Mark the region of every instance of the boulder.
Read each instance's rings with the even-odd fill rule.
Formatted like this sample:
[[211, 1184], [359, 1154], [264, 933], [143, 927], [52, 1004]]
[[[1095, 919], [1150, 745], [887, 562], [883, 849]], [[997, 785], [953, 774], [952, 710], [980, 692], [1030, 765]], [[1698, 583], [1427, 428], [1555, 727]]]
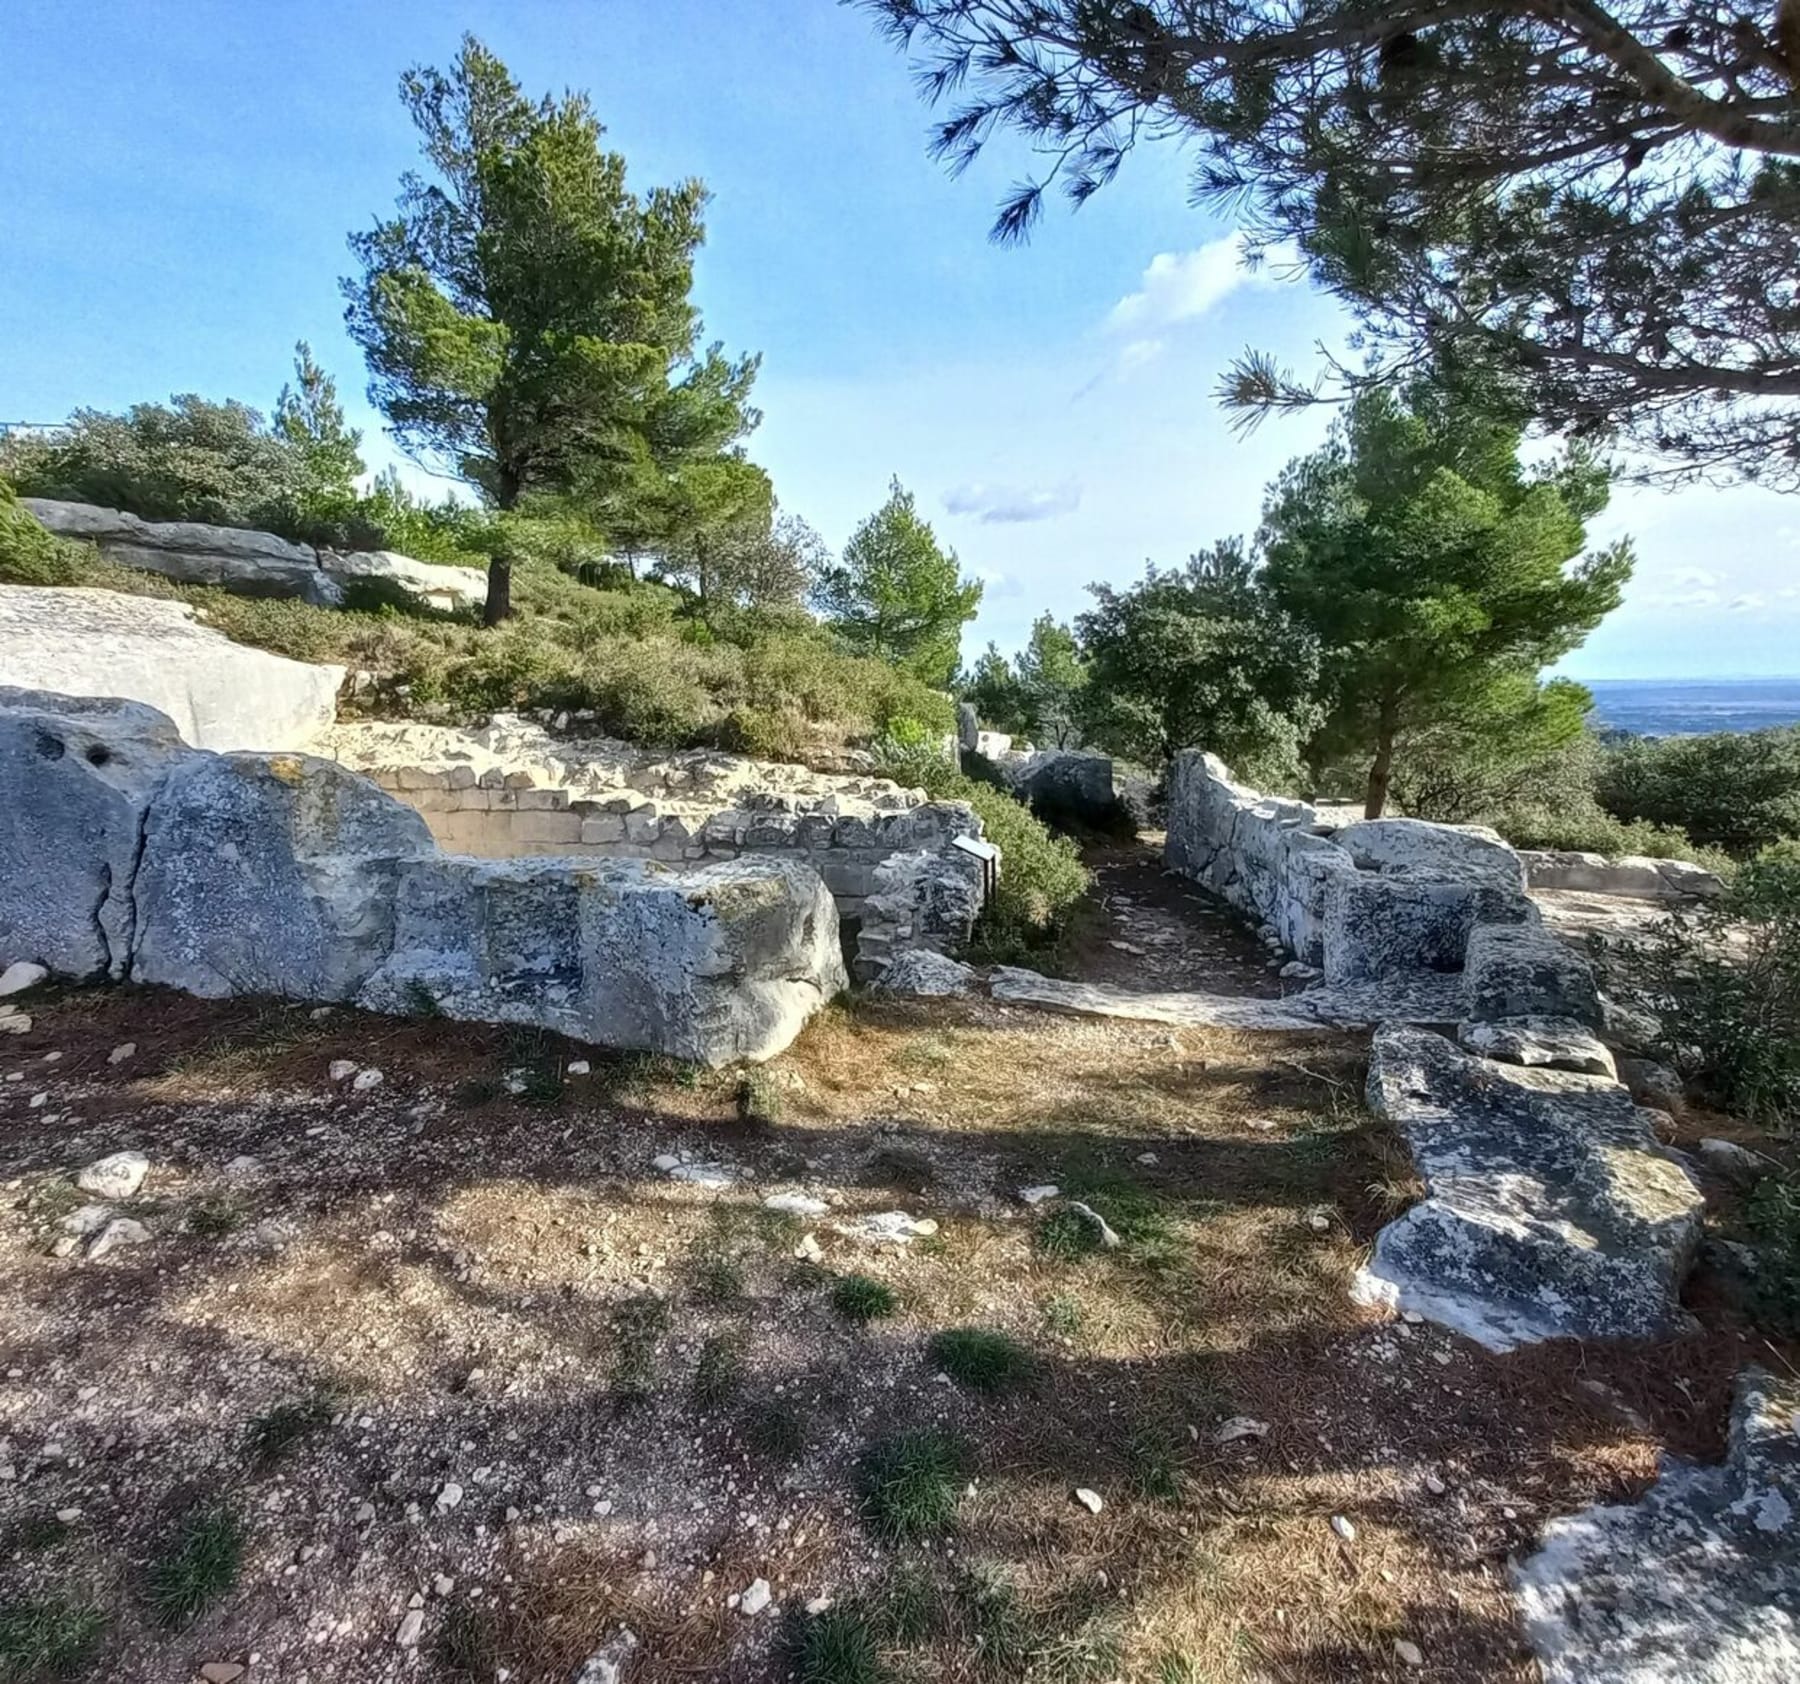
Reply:
[[302, 746], [333, 721], [343, 667], [298, 662], [238, 644], [197, 622], [192, 608], [180, 602], [89, 589], [0, 586], [0, 685], [53, 691], [65, 695], [128, 699], [161, 711], [190, 746], [224, 751], [247, 748], [280, 749]]
[[1366, 1095], [1371, 1109], [1401, 1130], [1427, 1196], [1381, 1232], [1357, 1284], [1357, 1298], [1423, 1314], [1497, 1351], [1542, 1339], [1652, 1337], [1686, 1325], [1678, 1294], [1700, 1238], [1704, 1202], [1692, 1179], [1658, 1147], [1650, 1119], [1618, 1084], [1605, 1078], [1503, 1065], [1470, 1056], [1431, 1031], [1390, 1025], [1376, 1035]]
[[1597, 1506], [1546, 1524], [1538, 1551], [1515, 1566], [1511, 1575], [1527, 1641], [1540, 1662], [1546, 1684], [1790, 1684], [1800, 1676], [1800, 1383], [1751, 1368], [1738, 1381], [1725, 1462], [1706, 1468], [1671, 1462], [1639, 1503]]
[[401, 1013], [432, 1009], [450, 1017], [533, 1024], [601, 1045], [659, 1051], [710, 1065], [772, 1056], [787, 1045], [812, 1012], [846, 986], [834, 903], [817, 873], [797, 862], [763, 857], [719, 862], [679, 873], [635, 860], [483, 860], [427, 854], [403, 862], [398, 871], [391, 956], [365, 981], [359, 1002], [372, 1009]]
[[1522, 1066], [1559, 1069], [1610, 1077], [1619, 1075], [1613, 1055], [1586, 1026], [1571, 1019], [1522, 1017], [1489, 1021], [1464, 1022], [1458, 1027], [1458, 1041], [1465, 1050], [1483, 1057]]
[[1025, 755], [1007, 755], [998, 762], [998, 769], [1016, 796], [1047, 822], [1105, 830], [1118, 823], [1119, 811], [1113, 780], [1113, 762], [1109, 756], [1080, 750], [1044, 749]]
[[77, 980], [125, 974], [136, 924], [132, 890], [149, 806], [169, 771], [190, 757], [167, 716], [133, 702], [0, 688], [0, 964], [26, 960]]
[[960, 702], [957, 706], [957, 733], [959, 749], [966, 752], [976, 750], [981, 730], [977, 710], [971, 702]]
[[1602, 1013], [1592, 969], [1584, 959], [1553, 932], [1539, 924], [1488, 924], [1481, 924], [1472, 931], [1467, 948], [1464, 977], [1466, 1016], [1477, 1021], [1530, 1017], [1567, 1018], [1596, 1028], [1602, 1021]]
[[319, 554], [320, 564], [339, 585], [349, 581], [380, 581], [398, 586], [410, 595], [428, 605], [451, 611], [481, 607], [486, 600], [487, 576], [484, 568], [427, 563], [395, 551], [337, 552], [323, 549]]
[[1527, 886], [1525, 867], [1519, 856], [1497, 833], [1485, 827], [1446, 825], [1406, 817], [1357, 821], [1334, 832], [1333, 841], [1348, 852], [1359, 869], [1384, 873], [1419, 871], [1452, 875], [1459, 879], [1491, 881], [1495, 886], [1523, 894]]
[[436, 850], [421, 816], [334, 762], [300, 755], [193, 755], [172, 769], [151, 809], [135, 886], [139, 929], [132, 971], [133, 980], [172, 986], [203, 997], [263, 994], [324, 1001], [350, 1001], [393, 950], [395, 885], [401, 860]]

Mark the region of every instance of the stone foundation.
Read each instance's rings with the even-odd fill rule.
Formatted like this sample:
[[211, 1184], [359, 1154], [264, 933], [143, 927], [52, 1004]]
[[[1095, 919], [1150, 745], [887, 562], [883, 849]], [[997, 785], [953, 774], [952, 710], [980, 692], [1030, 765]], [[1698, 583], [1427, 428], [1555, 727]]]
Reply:
[[522, 717], [501, 715], [479, 732], [418, 725], [339, 725], [318, 745], [418, 812], [444, 850], [483, 858], [560, 857], [640, 860], [689, 865], [767, 856], [801, 862], [816, 871], [834, 898], [841, 921], [855, 930], [854, 973], [864, 981], [879, 975], [891, 954], [916, 946], [943, 952], [966, 941], [984, 902], [981, 864], [954, 846], [958, 838], [980, 839], [981, 822], [965, 803], [928, 802], [922, 793], [875, 777], [829, 774], [698, 750], [659, 757], [613, 740], [557, 738]]
[[188, 747], [165, 715], [133, 702], [0, 689], [0, 964], [30, 960], [73, 980], [124, 980], [175, 987], [200, 996], [264, 995], [359, 1004], [367, 1009], [546, 1027], [598, 1045], [656, 1051], [711, 1064], [773, 1056], [845, 982], [835, 905], [817, 873], [797, 857], [729, 860], [678, 867], [641, 860], [480, 860], [439, 852], [419, 814], [336, 762], [295, 753], [214, 754]]

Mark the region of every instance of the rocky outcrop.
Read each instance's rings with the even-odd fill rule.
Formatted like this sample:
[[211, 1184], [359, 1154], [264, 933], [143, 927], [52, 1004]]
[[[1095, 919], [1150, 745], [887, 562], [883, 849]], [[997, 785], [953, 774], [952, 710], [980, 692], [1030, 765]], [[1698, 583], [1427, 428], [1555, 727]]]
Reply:
[[33, 961], [64, 977], [84, 980], [125, 975], [137, 918], [132, 890], [150, 806], [170, 769], [189, 754], [168, 717], [131, 702], [48, 696], [31, 690], [0, 689], [0, 962]]
[[920, 948], [906, 951], [895, 957], [884, 969], [875, 985], [876, 991], [902, 996], [927, 997], [959, 997], [973, 993], [977, 975], [970, 966], [941, 953]]
[[169, 718], [186, 744], [212, 750], [296, 748], [306, 744], [332, 723], [343, 667], [298, 662], [238, 644], [198, 622], [186, 603], [89, 589], [0, 586], [0, 685], [96, 698], [123, 698], [144, 704]]
[[1604, 1077], [1502, 1064], [1471, 1056], [1429, 1030], [1389, 1026], [1375, 1037], [1367, 1094], [1370, 1108], [1399, 1128], [1427, 1190], [1424, 1199], [1382, 1230], [1358, 1283], [1358, 1298], [1424, 1314], [1496, 1350], [1550, 1338], [1650, 1337], [1685, 1324], [1678, 1293], [1700, 1237], [1703, 1201], [1691, 1178], [1658, 1146], [1651, 1119], [1619, 1084]]
[[1546, 1684], [1790, 1684], [1800, 1676], [1800, 1383], [1751, 1369], [1739, 1378], [1726, 1461], [1715, 1468], [1670, 1464], [1637, 1505], [1602, 1505], [1546, 1524], [1539, 1551], [1513, 1568], [1513, 1583], [1527, 1640], [1542, 1666]]
[[168, 719], [136, 704], [0, 691], [0, 965], [23, 959], [80, 979], [107, 975], [206, 995], [264, 994], [550, 1028], [599, 1045], [646, 1049], [709, 1063], [770, 1056], [789, 1042], [810, 1013], [845, 985], [835, 907], [820, 876], [802, 863], [758, 858], [678, 871], [649, 861], [481, 861], [439, 854], [418, 814], [336, 763], [296, 754], [213, 754], [185, 747]]
[[197, 522], [151, 522], [118, 510], [52, 499], [22, 498], [20, 503], [55, 535], [92, 542], [106, 559], [122, 566], [155, 572], [182, 582], [215, 586], [243, 595], [299, 598], [319, 606], [341, 606], [347, 580], [378, 580], [392, 585], [428, 604], [451, 609], [480, 605], [485, 599], [486, 577], [482, 568], [434, 565], [392, 551], [340, 552], [292, 542], [269, 533]]
[[1693, 862], [1633, 856], [1608, 857], [1597, 853], [1555, 850], [1521, 850], [1520, 857], [1526, 865], [1530, 885], [1534, 890], [1587, 892], [1614, 897], [1663, 901], [1685, 898], [1710, 898], [1723, 893], [1723, 883], [1717, 874]]
[[1031, 808], [1034, 814], [1048, 823], [1098, 830], [1108, 829], [1119, 823], [1120, 811], [1114, 781], [1114, 768], [1111, 756], [1084, 750], [1048, 748], [1025, 752], [1005, 751], [990, 760], [997, 774], [1016, 798]]

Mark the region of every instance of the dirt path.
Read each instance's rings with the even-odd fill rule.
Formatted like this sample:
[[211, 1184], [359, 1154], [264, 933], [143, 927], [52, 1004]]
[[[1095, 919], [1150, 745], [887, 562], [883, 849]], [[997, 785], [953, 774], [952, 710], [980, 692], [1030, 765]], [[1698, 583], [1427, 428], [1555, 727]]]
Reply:
[[1149, 833], [1139, 840], [1094, 845], [1084, 855], [1095, 884], [1065, 946], [1066, 968], [1073, 979], [1152, 992], [1186, 990], [1252, 997], [1278, 997], [1284, 990], [1274, 973], [1278, 965], [1238, 914], [1188, 880], [1164, 869], [1160, 857], [1161, 836]]

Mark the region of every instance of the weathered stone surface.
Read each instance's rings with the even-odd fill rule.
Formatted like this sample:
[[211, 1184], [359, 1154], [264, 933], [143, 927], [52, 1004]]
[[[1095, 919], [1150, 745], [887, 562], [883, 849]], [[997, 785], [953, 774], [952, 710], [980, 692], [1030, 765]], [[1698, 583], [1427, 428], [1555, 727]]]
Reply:
[[1525, 867], [1517, 852], [1495, 832], [1482, 826], [1437, 824], [1407, 817], [1357, 821], [1334, 832], [1332, 840], [1348, 852], [1361, 870], [1380, 872], [1421, 871], [1451, 874], [1462, 880], [1488, 879], [1496, 886], [1522, 894], [1527, 887]]
[[1523, 1017], [1510, 1019], [1464, 1022], [1458, 1028], [1458, 1040], [1464, 1049], [1480, 1056], [1522, 1066], [1552, 1068], [1610, 1077], [1618, 1076], [1613, 1055], [1584, 1024], [1571, 1019]]
[[1140, 992], [1099, 984], [1075, 983], [1012, 967], [996, 967], [990, 978], [990, 993], [998, 1001], [1092, 1015], [1187, 1026], [1283, 1031], [1367, 1027], [1381, 1021], [1453, 1022], [1459, 1003], [1459, 979], [1420, 972], [1364, 984], [1319, 987], [1274, 1000], [1187, 992]]
[[874, 983], [879, 992], [926, 997], [946, 997], [967, 995], [972, 991], [976, 978], [971, 967], [941, 953], [922, 948], [904, 951], [896, 955]]
[[220, 586], [243, 595], [300, 597], [323, 606], [334, 606], [341, 598], [336, 586], [322, 573], [315, 550], [263, 532], [192, 522], [150, 522], [125, 512], [91, 505], [26, 497], [20, 502], [52, 533], [93, 542], [105, 558], [123, 566], [154, 572], [184, 582]]
[[1723, 892], [1723, 883], [1716, 874], [1692, 862], [1624, 855], [1612, 860], [1598, 853], [1555, 850], [1529, 850], [1520, 852], [1533, 890], [1590, 892], [1616, 897], [1664, 900], [1681, 897], [1709, 898]]
[[136, 888], [139, 928], [132, 973], [137, 981], [169, 985], [203, 997], [262, 994], [331, 1001], [352, 999], [393, 948], [395, 884], [400, 860], [434, 848], [419, 815], [333, 762], [297, 755], [193, 755], [172, 770], [150, 812]]
[[1464, 972], [1467, 1017], [1480, 1021], [1525, 1017], [1560, 1017], [1597, 1027], [1603, 1019], [1592, 968], [1560, 938], [1540, 925], [1482, 924], [1471, 933]]
[[835, 907], [819, 876], [802, 864], [765, 858], [727, 862], [676, 873], [639, 861], [483, 861], [431, 854], [405, 861], [398, 873], [392, 954], [361, 990], [361, 1004], [381, 1011], [416, 1012], [426, 1001], [449, 1017], [534, 1024], [600, 1044], [662, 1051], [709, 1064], [769, 1057], [788, 1044], [811, 1013], [845, 986]]
[[1713, 1468], [1671, 1464], [1637, 1505], [1602, 1505], [1546, 1524], [1540, 1550], [1513, 1569], [1513, 1583], [1527, 1640], [1539, 1659], [1547, 1684], [1792, 1684], [1800, 1675], [1800, 1383], [1751, 1369], [1739, 1377], [1726, 1462]]
[[162, 711], [189, 745], [218, 751], [301, 747], [332, 722], [343, 667], [305, 664], [241, 645], [198, 623], [187, 604], [101, 590], [0, 586], [0, 684], [73, 696], [127, 699]]
[[1329, 881], [1325, 897], [1323, 971], [1330, 980], [1356, 980], [1412, 969], [1455, 970], [1463, 967], [1470, 936], [1477, 925], [1492, 922], [1521, 923], [1534, 916], [1524, 894], [1493, 881], [1461, 879], [1435, 867], [1377, 872], [1359, 870], [1337, 873]]
[[1553, 1337], [1649, 1337], [1684, 1324], [1678, 1289], [1700, 1238], [1703, 1202], [1691, 1179], [1659, 1149], [1648, 1117], [1619, 1085], [1604, 1078], [1504, 1066], [1469, 1056], [1429, 1031], [1393, 1026], [1376, 1034], [1368, 1086], [1368, 1105], [1401, 1129], [1428, 1192], [1424, 1200], [1382, 1230], [1358, 1285], [1358, 1298], [1424, 1314], [1496, 1350]]
[[993, 763], [1018, 798], [1047, 820], [1103, 828], [1116, 822], [1118, 810], [1113, 778], [1113, 762], [1109, 756], [1088, 751], [1049, 748], [1023, 753], [1006, 753]]
[[136, 703], [0, 688], [0, 963], [27, 960], [74, 979], [124, 975], [135, 925], [132, 889], [149, 805], [170, 769], [189, 757], [168, 717]]
[[432, 606], [453, 610], [482, 606], [486, 597], [486, 573], [482, 568], [427, 563], [395, 551], [340, 552], [322, 549], [318, 554], [319, 563], [330, 577], [340, 584], [354, 580], [375, 580], [397, 585], [416, 598]]

